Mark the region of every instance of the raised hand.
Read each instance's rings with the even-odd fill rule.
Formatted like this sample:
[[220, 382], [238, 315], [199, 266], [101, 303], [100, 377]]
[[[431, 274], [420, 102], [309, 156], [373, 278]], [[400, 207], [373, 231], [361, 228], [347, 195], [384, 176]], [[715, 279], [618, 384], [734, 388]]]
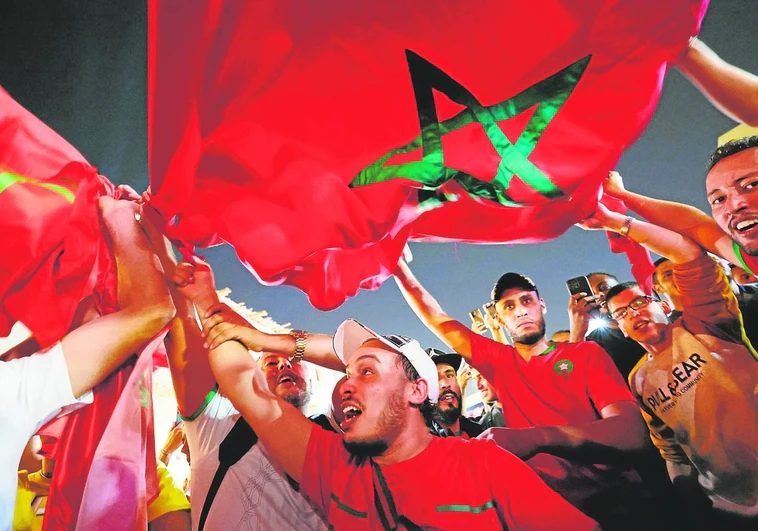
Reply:
[[241, 342], [248, 350], [261, 351], [259, 339], [263, 333], [254, 328], [251, 324], [227, 305], [223, 303], [217, 303], [207, 309], [203, 316], [203, 334], [206, 339], [206, 348], [212, 350], [227, 341], [235, 340]]
[[471, 330], [478, 334], [483, 335], [487, 332], [488, 329], [485, 323], [482, 321], [477, 320], [473, 322], [471, 326]]
[[615, 231], [623, 225], [625, 219], [624, 215], [611, 211], [601, 203], [598, 203], [595, 212], [589, 217], [576, 224], [578, 226], [585, 230], [610, 230]]
[[589, 324], [591, 317], [590, 312], [600, 308], [599, 296], [592, 295], [585, 293], [578, 293], [571, 296], [569, 301], [568, 310], [570, 320], [571, 340], [579, 341], [583, 340], [589, 328]]
[[198, 260], [194, 263], [189, 263], [184, 261], [177, 264], [171, 276], [171, 280], [178, 292], [192, 302], [197, 308], [199, 314], [203, 315], [208, 309], [219, 301], [215, 291], [215, 284], [212, 270], [207, 263]]
[[623, 179], [619, 172], [615, 171], [611, 171], [603, 184], [603, 188], [604, 192], [613, 197], [619, 198], [626, 191], [624, 186]]

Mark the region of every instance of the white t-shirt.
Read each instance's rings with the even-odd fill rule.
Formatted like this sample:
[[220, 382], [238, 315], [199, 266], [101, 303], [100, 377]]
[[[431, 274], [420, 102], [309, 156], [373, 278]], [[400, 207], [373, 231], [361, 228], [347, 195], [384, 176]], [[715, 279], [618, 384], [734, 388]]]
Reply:
[[[303, 496], [291, 488], [284, 473], [272, 464], [262, 444], [259, 440], [240, 460], [228, 470], [214, 499], [205, 524], [205, 531], [230, 530], [258, 531], [315, 530], [327, 530], [326, 525]], [[197, 530], [206, 496], [219, 465], [218, 453], [220, 444], [231, 430], [240, 416], [229, 400], [216, 393], [195, 420], [185, 422], [185, 431], [191, 458], [192, 528]]]
[[7, 362], [0, 362], [0, 531], [11, 531], [17, 487], [17, 470], [22, 453], [32, 435], [46, 422], [61, 413], [62, 409], [68, 406], [92, 402], [91, 391], [78, 400], [73, 395], [61, 343], [57, 343], [47, 351]]

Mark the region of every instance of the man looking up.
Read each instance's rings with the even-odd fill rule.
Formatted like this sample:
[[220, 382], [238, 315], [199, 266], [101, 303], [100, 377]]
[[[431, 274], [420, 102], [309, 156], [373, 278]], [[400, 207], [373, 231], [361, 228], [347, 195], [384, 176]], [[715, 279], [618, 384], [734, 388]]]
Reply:
[[426, 349], [435, 364], [437, 369], [439, 386], [439, 399], [432, 407], [432, 419], [430, 428], [433, 434], [446, 437], [451, 436], [462, 437], [467, 439], [476, 437], [482, 433], [483, 429], [481, 425], [461, 415], [462, 409], [462, 394], [457, 374], [463, 359], [459, 355], [452, 353], [445, 353], [436, 349]]
[[[433, 437], [425, 421], [439, 393], [436, 366], [416, 341], [400, 336], [380, 336], [352, 319], [344, 322], [334, 335], [332, 352], [346, 367], [348, 377], [340, 388], [344, 437], [326, 431], [307, 420], [300, 412], [270, 391], [258, 366], [235, 336], [256, 340], [256, 350], [272, 351], [284, 345], [283, 338], [258, 332], [252, 334], [200, 307], [206, 338], [212, 348], [209, 361], [222, 393], [227, 395], [258, 435], [269, 453], [326, 517], [331, 528], [338, 530], [375, 529], [537, 529], [595, 529], [595, 524], [552, 491], [521, 461], [488, 441]], [[226, 340], [218, 343], [220, 326]], [[301, 343], [299, 352], [309, 349]]]
[[48, 350], [0, 364], [0, 400], [4, 406], [0, 410], [0, 430], [3, 440], [0, 451], [0, 530], [10, 530], [13, 517], [17, 483], [17, 466], [25, 446], [31, 437], [45, 422], [59, 413], [62, 408], [84, 402], [89, 391], [157, 335], [173, 317], [174, 309], [152, 246], [143, 233], [135, 217], [140, 208], [134, 203], [102, 197], [99, 201], [103, 224], [109, 235], [118, 269], [118, 311], [92, 320], [70, 332]]
[[[218, 304], [210, 268], [205, 264], [173, 263], [167, 248], [162, 257], [167, 269], [173, 268], [172, 294], [177, 308], [177, 318], [167, 340], [168, 361], [191, 456], [192, 525], [194, 530], [203, 529], [212, 530], [229, 528], [293, 530], [324, 530], [327, 526], [305, 499], [287, 479], [283, 471], [272, 464], [266, 448], [246, 423], [232, 403], [219, 389], [210, 370], [208, 351], [195, 317], [195, 305], [202, 308]], [[306, 366], [298, 360], [278, 354], [263, 351], [257, 363], [268, 390], [303, 413], [311, 396]], [[240, 315], [229, 313], [240, 326], [250, 326]]]
[[596, 213], [582, 224], [585, 228], [600, 228], [622, 233], [653, 251], [669, 258], [674, 265], [674, 280], [681, 295], [683, 315], [673, 323], [667, 318], [668, 304], [648, 296], [634, 283], [618, 284], [607, 293], [607, 303], [610, 313], [624, 333], [641, 344], [648, 353], [631, 372], [629, 380], [655, 443], [666, 460], [670, 477], [675, 485], [692, 492], [691, 486], [698, 483], [709, 496], [716, 511], [712, 529], [755, 529], [758, 522], [758, 366], [755, 352], [746, 341], [737, 302], [721, 266], [691, 240], [668, 230], [612, 212], [599, 204]]
[[493, 428], [482, 434], [495, 439], [503, 447], [523, 458], [553, 488], [593, 518], [605, 529], [639, 529], [642, 524], [632, 501], [644, 495], [637, 473], [601, 463], [641, 451], [645, 446], [645, 428], [631, 393], [607, 354], [594, 343], [554, 343], [546, 339], [544, 315], [546, 308], [533, 282], [525, 276], [515, 273], [505, 273], [496, 283], [492, 296], [500, 323], [513, 339], [514, 346], [504, 345], [481, 336], [448, 315], [413, 275], [408, 265], [401, 261], [394, 275], [406, 299], [424, 323], [448, 345], [482, 373], [495, 388], [502, 405], [506, 428]]

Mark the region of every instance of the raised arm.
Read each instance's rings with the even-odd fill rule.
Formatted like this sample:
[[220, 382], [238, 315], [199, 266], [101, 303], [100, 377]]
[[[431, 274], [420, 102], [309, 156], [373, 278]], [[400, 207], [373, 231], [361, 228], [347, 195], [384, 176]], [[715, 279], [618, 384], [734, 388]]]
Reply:
[[91, 389], [159, 333], [170, 321], [175, 311], [163, 279], [162, 271], [153, 249], [135, 217], [139, 207], [134, 203], [104, 197], [99, 200], [103, 222], [111, 237], [115, 257], [118, 267], [118, 295], [119, 311], [93, 320], [72, 331], [62, 339], [61, 343], [74, 396], [79, 397]]
[[[173, 267], [171, 287], [171, 292], [177, 311], [176, 316], [172, 323], [172, 328], [166, 339], [167, 356], [179, 412], [186, 418], [193, 418], [204, 403], [205, 398], [215, 385], [215, 379], [211, 371], [208, 359], [208, 350], [197, 319], [194, 305], [180, 288], [189, 284], [190, 278], [197, 285], [207, 284], [213, 286], [212, 272], [204, 264], [194, 267], [186, 262], [178, 265], [168, 262], [165, 268]], [[204, 306], [217, 302], [216, 292], [210, 289], [208, 293], [210, 300], [198, 302]]]
[[[291, 334], [270, 334], [259, 331], [227, 305], [219, 302], [208, 307], [202, 312], [207, 347], [212, 349], [227, 341], [233, 340], [238, 341], [251, 350], [258, 352], [269, 352], [290, 355], [294, 354], [296, 349], [296, 338]], [[305, 339], [305, 346], [303, 354], [303, 360], [340, 372], [346, 371], [344, 365], [334, 352], [333, 345], [333, 337], [329, 335], [308, 333]]]
[[694, 207], [674, 202], [652, 198], [625, 190], [621, 176], [616, 171], [611, 173], [605, 184], [604, 189], [608, 194], [624, 201], [628, 208], [654, 225], [678, 233], [691, 239], [704, 249], [713, 253], [733, 263], [739, 263], [733, 250], [731, 238], [721, 230], [714, 220], [706, 214]]
[[405, 261], [400, 260], [394, 275], [397, 283], [404, 297], [421, 321], [447, 345], [462, 356], [469, 362], [471, 359], [471, 334], [475, 333], [463, 324], [446, 314], [436, 300], [421, 284], [416, 278]]
[[[260, 371], [255, 361], [241, 341], [231, 338], [214, 346], [209, 353], [210, 366], [223, 396], [227, 397], [259, 436], [265, 447], [288, 475], [298, 482], [301, 480], [307, 447], [313, 425], [303, 414], [291, 405], [279, 398], [270, 391], [264, 376]], [[205, 295], [197, 298], [198, 301], [210, 300], [215, 292], [212, 287]], [[208, 314], [209, 307], [198, 306], [198, 312], [202, 315]], [[202, 324], [208, 329], [208, 318]]]
[[667, 258], [676, 264], [689, 262], [705, 254], [699, 245], [689, 238], [680, 234], [644, 221], [633, 219], [618, 213], [610, 211], [602, 204], [598, 204], [597, 210], [592, 217], [585, 220], [579, 225], [588, 230], [601, 229], [623, 234], [625, 232], [628, 237], [653, 252]]
[[696, 38], [692, 43], [687, 53], [678, 65], [679, 69], [711, 102], [725, 114], [735, 120], [754, 127], [758, 125], [758, 76], [726, 62], [704, 43]]

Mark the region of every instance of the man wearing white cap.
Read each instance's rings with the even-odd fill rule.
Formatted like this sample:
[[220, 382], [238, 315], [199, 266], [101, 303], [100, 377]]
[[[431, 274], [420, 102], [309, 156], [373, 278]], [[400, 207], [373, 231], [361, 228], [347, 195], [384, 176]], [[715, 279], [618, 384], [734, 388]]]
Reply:
[[[240, 333], [225, 334], [229, 340], [219, 343], [215, 326], [230, 331], [230, 324], [206, 314], [204, 331], [211, 347], [210, 364], [221, 389], [258, 434], [270, 454], [300, 486], [301, 490], [324, 515], [332, 529], [536, 529], [567, 530], [596, 529], [596, 524], [547, 487], [523, 462], [490, 441], [467, 441], [457, 438], [436, 438], [428, 430], [426, 419], [439, 394], [436, 365], [415, 340], [399, 336], [380, 336], [354, 320], [346, 320], [338, 329], [333, 340], [333, 350], [346, 367], [347, 377], [340, 389], [344, 437], [315, 426], [300, 412], [271, 393], [260, 370], [239, 339]], [[273, 351], [283, 339], [257, 332], [256, 349]], [[302, 342], [294, 348], [294, 355], [309, 351]]]

